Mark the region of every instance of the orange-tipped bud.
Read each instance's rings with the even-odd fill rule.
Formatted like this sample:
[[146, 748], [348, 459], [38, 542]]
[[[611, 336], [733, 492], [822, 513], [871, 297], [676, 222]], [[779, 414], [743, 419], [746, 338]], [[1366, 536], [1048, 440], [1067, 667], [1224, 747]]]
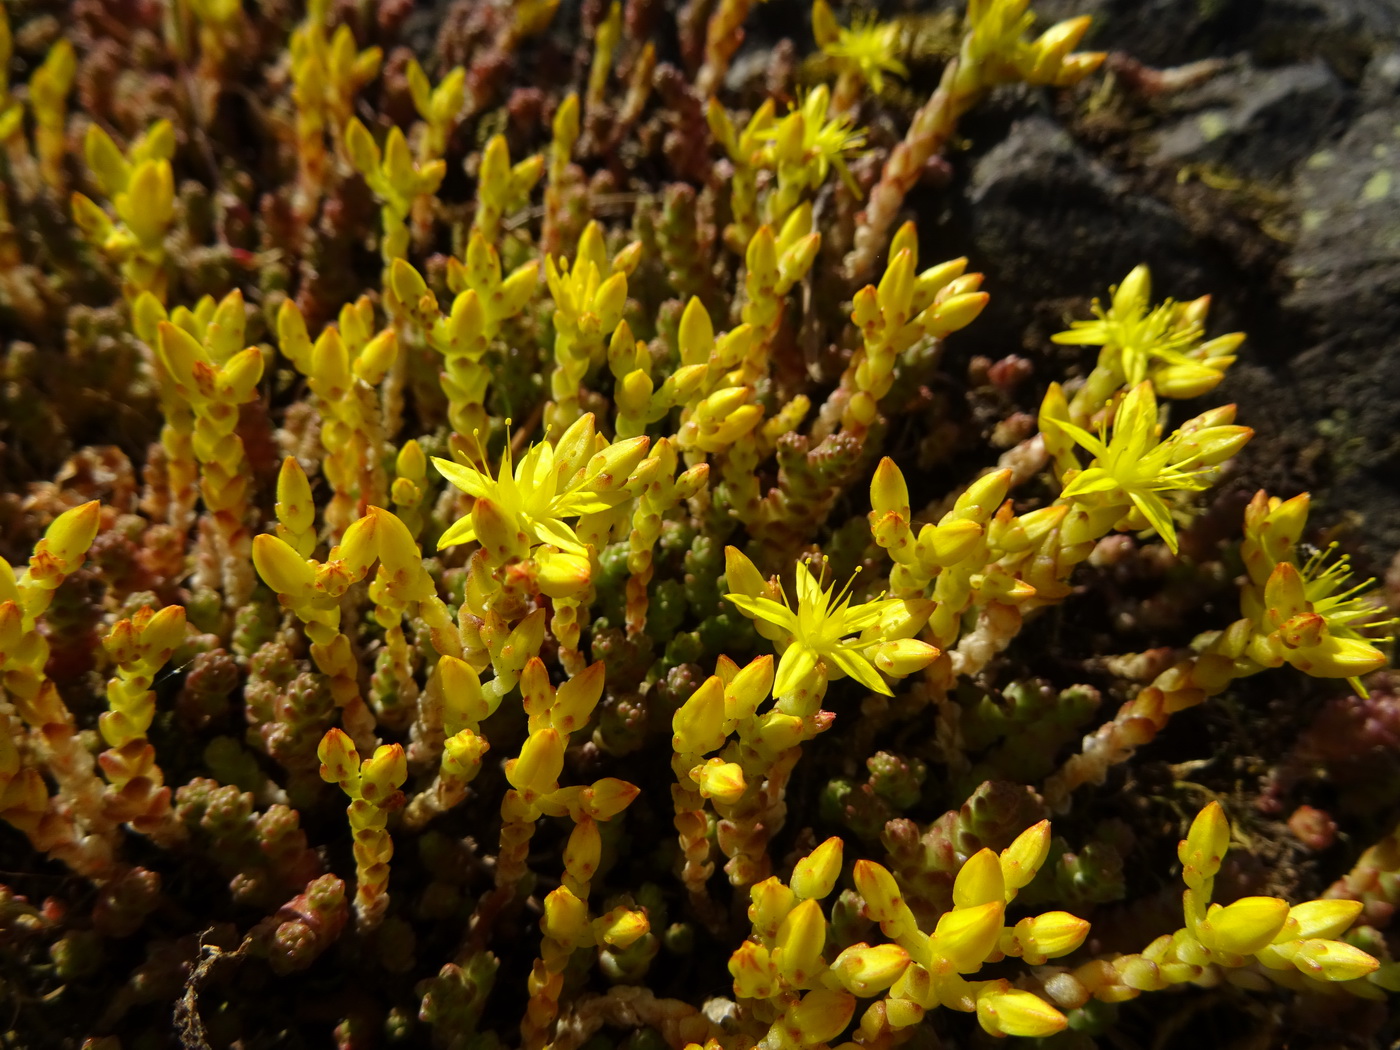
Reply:
[[747, 940], [731, 954], [728, 967], [733, 980], [733, 986], [736, 998], [767, 999], [773, 994], [778, 979], [768, 948], [754, 940]]
[[650, 932], [649, 920], [646, 911], [619, 906], [593, 921], [592, 928], [595, 939], [600, 943], [619, 949], [625, 949]]
[[1078, 949], [1091, 929], [1089, 922], [1061, 910], [1022, 919], [1012, 930], [1004, 930], [1000, 937], [999, 948], [1005, 954], [1022, 957], [1032, 965], [1043, 965], [1047, 959], [1060, 957]]
[[44, 549], [59, 560], [65, 573], [72, 572], [80, 566], [96, 537], [100, 522], [101, 512], [99, 501], [93, 500], [68, 510], [61, 514], [48, 526], [43, 539]]
[[183, 642], [186, 634], [186, 610], [179, 606], [167, 606], [152, 615], [141, 629], [139, 643], [144, 658], [155, 664], [163, 664]]
[[[353, 795], [358, 793], [360, 761], [357, 750], [346, 733], [337, 728], [331, 728], [326, 732], [318, 746], [317, 753], [321, 763], [320, 772], [322, 779], [329, 783], [338, 783]], [[347, 785], [356, 785], [353, 793]]]
[[752, 561], [737, 548], [727, 545], [725, 552], [726, 577], [730, 591], [750, 597], [767, 596], [767, 583]]
[[896, 939], [904, 936], [918, 933], [917, 923], [904, 900], [893, 875], [881, 865], [867, 860], [861, 860], [854, 863], [853, 876], [857, 889], [865, 903], [865, 912], [873, 920], [880, 923], [886, 935]]
[[379, 746], [372, 756], [363, 762], [360, 772], [361, 778], [361, 793], [366, 801], [381, 805], [401, 787], [407, 776], [407, 765], [405, 752], [401, 744]]
[[596, 820], [606, 822], [622, 812], [640, 794], [640, 789], [628, 782], [615, 778], [604, 778], [594, 783], [591, 787], [582, 790], [582, 805], [585, 812]]
[[361, 579], [379, 555], [378, 532], [378, 514], [370, 513], [350, 524], [333, 554], [332, 560], [338, 559], [355, 580]]
[[567, 735], [581, 728], [587, 723], [601, 697], [604, 685], [605, 667], [602, 661], [597, 661], [559, 687], [555, 700], [548, 713], [551, 724], [562, 734]]
[[1364, 903], [1358, 900], [1338, 899], [1307, 901], [1291, 908], [1288, 922], [1276, 941], [1287, 935], [1290, 939], [1328, 939], [1338, 937], [1350, 928], [1364, 908]]
[[769, 695], [774, 681], [775, 663], [771, 653], [756, 658], [739, 670], [725, 686], [725, 721], [731, 724], [753, 717], [757, 708]]
[[473, 780], [479, 771], [483, 755], [489, 750], [489, 742], [469, 729], [464, 729], [446, 738], [441, 766], [444, 774], [463, 782]]
[[309, 482], [304, 471], [294, 457], [289, 456], [284, 459], [277, 482], [277, 499], [275, 510], [280, 522], [295, 533], [305, 532], [313, 527], [315, 519], [315, 507]]

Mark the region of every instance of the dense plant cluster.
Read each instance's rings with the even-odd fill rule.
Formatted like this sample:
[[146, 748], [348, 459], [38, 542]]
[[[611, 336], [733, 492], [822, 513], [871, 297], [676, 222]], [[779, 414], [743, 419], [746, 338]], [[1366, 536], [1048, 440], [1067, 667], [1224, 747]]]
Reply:
[[[0, 754], [0, 981], [4, 1046], [403, 1046], [883, 1048], [1021, 1035], [1078, 1047], [1113, 1038], [1121, 1003], [1194, 985], [1267, 1001], [1382, 1002], [1400, 983], [1383, 931], [1400, 896], [1400, 846], [1385, 838], [1317, 900], [1225, 858], [1256, 855], [1230, 777], [1193, 783], [1188, 762], [1121, 801], [1136, 751], [1277, 667], [1351, 684], [1296, 761], [1344, 761], [1400, 722], [1382, 648], [1395, 623], [1340, 553], [1310, 546], [1307, 496], [1255, 495], [1232, 536], [1204, 496], [1252, 435], [1230, 404], [1178, 419], [1174, 404], [1217, 388], [1245, 337], [1208, 332], [1209, 297], [1158, 302], [1141, 265], [1053, 340], [1086, 351], [1084, 368], [1034, 391], [1026, 358], [962, 362], [982, 416], [944, 376], [961, 333], [997, 304], [965, 257], [931, 264], [906, 200], [955, 142], [959, 120], [1000, 85], [1067, 91], [1096, 74], [1104, 55], [1077, 51], [1086, 17], [1035, 30], [1026, 0], [969, 0], [960, 22], [883, 22], [815, 0], [806, 60], [785, 40], [756, 78], [735, 65], [753, 0], [455, 2], [430, 26], [409, 3], [78, 0], [0, 8], [0, 315], [6, 330], [0, 418]], [[1117, 644], [1128, 590], [1156, 611]], [[1298, 810], [1298, 837], [1328, 840], [1327, 813]], [[1292, 766], [1279, 766], [1258, 805], [1281, 805]]]

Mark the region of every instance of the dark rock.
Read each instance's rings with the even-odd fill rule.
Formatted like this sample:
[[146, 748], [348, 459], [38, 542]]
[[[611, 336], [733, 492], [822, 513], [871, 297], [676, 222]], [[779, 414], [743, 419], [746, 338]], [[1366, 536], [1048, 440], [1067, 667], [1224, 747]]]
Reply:
[[1172, 111], [1185, 114], [1167, 125], [1156, 136], [1155, 159], [1169, 163], [1204, 163], [1221, 166], [1253, 178], [1271, 180], [1287, 177], [1295, 165], [1322, 143], [1332, 128], [1346, 93], [1341, 82], [1320, 59], [1309, 63], [1268, 70], [1245, 67], [1227, 72], [1170, 100]]
[[1021, 302], [1103, 293], [1139, 263], [1148, 262], [1158, 287], [1180, 289], [1176, 294], [1209, 287], [1200, 258], [1185, 227], [1168, 206], [1130, 191], [1123, 179], [1088, 156], [1059, 126], [1043, 116], [1017, 121], [1007, 136], [976, 163], [967, 192], [972, 255], [976, 266], [988, 268], [989, 277], [1004, 294], [1004, 301]]

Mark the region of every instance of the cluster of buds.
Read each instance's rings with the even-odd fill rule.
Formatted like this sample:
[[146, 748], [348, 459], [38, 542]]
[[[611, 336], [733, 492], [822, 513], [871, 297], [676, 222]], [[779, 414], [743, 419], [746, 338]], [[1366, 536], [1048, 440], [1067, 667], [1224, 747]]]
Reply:
[[503, 135], [495, 135], [488, 143], [482, 155], [478, 175], [477, 206], [472, 228], [481, 232], [487, 243], [494, 245], [500, 238], [504, 217], [526, 204], [530, 193], [541, 177], [545, 168], [544, 156], [536, 154], [512, 164], [506, 140]]
[[347, 808], [354, 844], [357, 883], [355, 901], [357, 921], [362, 929], [371, 929], [381, 922], [388, 904], [389, 863], [393, 854], [393, 841], [387, 829], [388, 814], [403, 805], [404, 797], [400, 789], [407, 777], [407, 764], [404, 749], [398, 744], [380, 746], [363, 763], [351, 739], [339, 729], [331, 729], [324, 736], [318, 750], [321, 777], [328, 783], [337, 783], [351, 800]]
[[112, 204], [116, 222], [95, 202], [81, 193], [73, 193], [71, 201], [74, 222], [86, 238], [120, 266], [126, 298], [134, 301], [142, 292], [152, 292], [160, 302], [165, 301], [168, 281], [165, 240], [174, 219], [175, 199], [171, 160], [175, 147], [175, 131], [169, 120], [161, 120], [131, 144], [125, 155], [98, 124], [89, 125], [84, 145], [85, 160], [97, 187]]
[[264, 368], [263, 351], [255, 346], [244, 347], [245, 309], [242, 294], [235, 289], [216, 306], [207, 298], [205, 307], [183, 316], [189, 327], [167, 321], [157, 323], [156, 348], [174, 394], [187, 405], [194, 422], [191, 447], [201, 467], [200, 492], [216, 532], [215, 539], [225, 598], [230, 608], [240, 608], [252, 593], [254, 582], [249, 568], [250, 536], [246, 525], [252, 476], [237, 429], [240, 406], [256, 399]]
[[773, 1045], [814, 1047], [834, 1039], [853, 1020], [858, 998], [877, 998], [857, 1022], [857, 1038], [866, 1045], [920, 1023], [928, 1012], [940, 1007], [976, 1013], [983, 1028], [994, 1035], [1046, 1036], [1065, 1027], [1064, 1016], [1037, 995], [1013, 988], [1007, 980], [970, 981], [963, 977], [1010, 954], [1037, 963], [1075, 951], [1086, 937], [1090, 924], [1064, 912], [1048, 912], [1004, 926], [1005, 909], [1045, 862], [1050, 843], [1048, 823], [1042, 822], [1025, 831], [1000, 855], [985, 849], [966, 860], [954, 884], [952, 909], [942, 914], [932, 934], [921, 931], [892, 873], [874, 861], [856, 861], [853, 872], [863, 911], [893, 943], [853, 943], [828, 960], [829, 923], [818, 902], [831, 893], [842, 866], [841, 840], [829, 839], [796, 865], [789, 887], [774, 877], [752, 887], [749, 914], [755, 934], [731, 957], [730, 970], [740, 999], [768, 999], [777, 1018], [768, 1032]]
[[1263, 667], [1278, 667], [1285, 663], [1316, 677], [1357, 679], [1384, 666], [1387, 658], [1376, 644], [1391, 632], [1398, 621], [1389, 615], [1368, 580], [1354, 586], [1349, 561], [1344, 555], [1328, 561], [1329, 551], [1320, 551], [1299, 562], [1298, 548], [1306, 523], [1310, 497], [1304, 494], [1285, 501], [1259, 491], [1247, 507], [1241, 551], [1250, 580], [1241, 593], [1241, 612], [1248, 622], [1232, 627], [1233, 656], [1244, 656]]
[[538, 261], [527, 262], [503, 278], [499, 252], [477, 228], [469, 236], [464, 262], [452, 257], [447, 265], [447, 284], [455, 297], [448, 313], [442, 313], [422, 277], [405, 262], [396, 262], [391, 273], [391, 287], [398, 301], [411, 305], [422, 323], [428, 344], [445, 359], [439, 384], [448, 401], [448, 418], [459, 441], [489, 430], [489, 420], [484, 404], [492, 373], [485, 356], [506, 322], [520, 314], [534, 296], [541, 271]]
[[1100, 345], [1098, 363], [1069, 403], [1070, 419], [1082, 427], [1123, 385], [1133, 387], [1147, 380], [1160, 397], [1186, 399], [1200, 396], [1218, 387], [1245, 337], [1240, 331], [1205, 340], [1204, 327], [1210, 304], [1209, 295], [1182, 303], [1169, 300], [1152, 307], [1150, 271], [1140, 264], [1118, 285], [1110, 289], [1110, 304], [1106, 310], [1097, 299], [1093, 303], [1094, 320], [1072, 321], [1070, 330], [1052, 335], [1052, 342], [1064, 345]]
[[891, 247], [891, 261], [878, 287], [869, 284], [855, 295], [851, 320], [861, 330], [863, 345], [848, 366], [822, 418], [829, 418], [839, 409], [842, 428], [861, 435], [877, 420], [880, 401], [893, 386], [895, 365], [900, 355], [921, 338], [940, 339], [972, 322], [982, 311], [990, 297], [980, 290], [982, 275], [965, 273], [967, 260], [963, 257], [917, 273], [917, 235], [912, 222], [901, 227]]
[[[1058, 384], [1051, 384], [1041, 407], [1040, 421], [1046, 447], [1060, 470], [1064, 484], [1060, 499], [1072, 503], [1083, 516], [1072, 516], [1061, 529], [1061, 547], [1073, 558], [1076, 548], [1086, 556], [1095, 542], [1110, 530], [1137, 531], [1151, 527], [1175, 554], [1178, 545], [1171, 507], [1163, 497], [1164, 493], [1201, 491], [1208, 486], [1214, 468], [1237, 453], [1253, 436], [1251, 428], [1233, 425], [1234, 405], [1210, 410], [1186, 422], [1164, 439], [1161, 435], [1157, 400], [1152, 383], [1145, 381], [1133, 386], [1113, 410], [1110, 438], [1106, 423], [1097, 437], [1071, 421], [1066, 397]], [[1076, 443], [1095, 456], [1089, 467], [1080, 469], [1073, 449]]]
[[289, 46], [293, 87], [292, 96], [296, 107], [295, 126], [299, 176], [294, 212], [306, 223], [316, 212], [327, 177], [326, 129], [328, 124], [335, 140], [339, 144], [353, 115], [355, 95], [378, 75], [383, 55], [378, 46], [359, 51], [350, 27], [342, 24], [327, 38], [331, 0], [310, 0], [305, 20], [292, 33]]
[[[380, 552], [377, 534], [378, 513], [355, 520], [346, 531], [341, 543], [332, 548], [324, 563], [309, 557], [280, 537], [266, 534], [257, 537], [252, 543], [252, 561], [264, 582], [278, 595], [280, 604], [299, 618], [311, 643], [311, 653], [319, 670], [327, 677], [331, 695], [343, 712], [346, 728], [356, 741], [367, 748], [374, 744], [374, 721], [359, 693], [358, 666], [349, 637], [340, 632], [341, 598], [349, 588], [363, 579]], [[292, 534], [306, 535], [310, 508], [298, 503], [279, 503], [279, 517]]]
[[406, 77], [412, 100], [423, 122], [416, 152], [421, 167], [444, 156], [449, 138], [456, 125], [466, 98], [466, 70], [460, 66], [452, 68], [442, 79], [436, 87], [432, 86], [420, 63], [413, 57], [406, 68]]
[[380, 406], [376, 401], [374, 387], [384, 379], [401, 352], [395, 327], [375, 331], [373, 303], [366, 296], [341, 308], [337, 325], [328, 325], [312, 344], [301, 311], [288, 299], [278, 313], [278, 341], [282, 352], [307, 379], [323, 416], [321, 439], [325, 454], [321, 468], [334, 493], [323, 514], [334, 538], [342, 536], [350, 522], [364, 513], [366, 507], [387, 502], [387, 484], [380, 451], [383, 443]]
[[580, 415], [579, 401], [585, 378], [592, 367], [603, 363], [606, 343], [620, 322], [627, 297], [627, 279], [641, 259], [641, 242], [633, 242], [608, 260], [600, 226], [593, 221], [584, 230], [571, 268], [567, 259], [546, 258], [546, 281], [555, 306], [555, 363], [550, 382], [552, 402], [547, 412], [548, 423], [561, 429], [573, 425]]
[[408, 217], [417, 199], [434, 194], [446, 173], [446, 163], [440, 159], [415, 160], [402, 130], [396, 126], [389, 131], [382, 151], [364, 125], [353, 116], [345, 129], [346, 152], [352, 164], [381, 203], [382, 238], [381, 255], [386, 265], [406, 256], [409, 245]]
[[111, 787], [107, 799], [110, 816], [158, 838], [167, 837], [175, 825], [170, 817], [170, 789], [163, 786], [163, 776], [146, 735], [155, 714], [154, 676], [184, 641], [187, 615], [181, 606], [168, 606], [157, 612], [145, 606], [132, 618], [119, 620], [104, 639], [104, 647], [116, 666], [116, 673], [107, 684], [108, 711], [99, 716], [99, 731], [109, 747], [98, 759]]
[[66, 37], [60, 37], [51, 47], [44, 61], [32, 75], [28, 84], [31, 109], [35, 123], [35, 149], [43, 182], [54, 192], [61, 192], [66, 183], [64, 160], [67, 154], [67, 98], [72, 89], [77, 71], [77, 58], [72, 42]]
[[959, 55], [946, 66], [937, 90], [914, 116], [904, 139], [889, 155], [855, 231], [855, 246], [845, 259], [846, 276], [859, 280], [870, 272], [883, 249], [886, 232], [892, 226], [907, 193], [913, 188], [929, 160], [942, 150], [955, 131], [958, 120], [997, 84], [1020, 83], [1070, 87], [1096, 70], [1107, 56], [1101, 52], [1073, 52], [1091, 24], [1086, 16], [1053, 25], [1033, 41], [1025, 38], [1034, 18], [1028, 13], [1029, 0], [969, 0]]
[[564, 519], [610, 512], [627, 498], [626, 481], [646, 454], [650, 439], [643, 436], [610, 443], [596, 431], [592, 413], [577, 419], [556, 441], [545, 440], [533, 445], [515, 465], [508, 445], [497, 477], [468, 464], [434, 458], [434, 465], [449, 482], [474, 499], [470, 513], [451, 525], [437, 541], [440, 548], [477, 540], [490, 571], [488, 592], [500, 593], [506, 583], [498, 571], [512, 565], [511, 579], [528, 581], [530, 590], [554, 598], [569, 598], [587, 587], [591, 578], [590, 552], [577, 531]]
[[[83, 747], [72, 715], [46, 671], [51, 648], [40, 621], [62, 580], [81, 567], [99, 529], [101, 511], [95, 500], [58, 515], [36, 546], [26, 570], [18, 574], [0, 557], [0, 682], [13, 701], [13, 710], [31, 731], [27, 740], [5, 706], [0, 711], [0, 817], [26, 834], [35, 848], [65, 860], [76, 870], [91, 875], [101, 874], [110, 863], [112, 843], [104, 833], [108, 822], [102, 812], [102, 794], [90, 753]], [[41, 761], [53, 775], [69, 805], [56, 807], [38, 765]]]
[[1363, 986], [1380, 967], [1376, 959], [1338, 937], [1350, 928], [1364, 907], [1359, 900], [1317, 900], [1293, 906], [1276, 897], [1247, 897], [1226, 906], [1210, 903], [1215, 878], [1230, 842], [1231, 828], [1219, 803], [1211, 803], [1198, 814], [1178, 848], [1186, 890], [1183, 899], [1185, 925], [1174, 933], [1161, 936], [1140, 954], [1095, 960], [1070, 971], [1041, 975], [1046, 992], [1060, 1007], [1077, 1007], [1092, 998], [1114, 1003], [1177, 984], [1202, 981], [1212, 967], [1230, 974], [1247, 967], [1278, 982], [1298, 987], [1339, 982]]

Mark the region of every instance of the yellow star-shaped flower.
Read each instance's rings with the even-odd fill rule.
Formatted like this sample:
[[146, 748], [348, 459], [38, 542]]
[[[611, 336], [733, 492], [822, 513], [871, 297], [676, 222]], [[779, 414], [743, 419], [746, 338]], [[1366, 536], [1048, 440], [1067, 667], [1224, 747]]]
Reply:
[[[910, 638], [927, 618], [927, 610], [919, 603], [883, 598], [851, 606], [850, 582], [837, 593], [834, 583], [824, 586], [803, 561], [796, 564], [797, 607], [788, 606], [785, 593], [782, 603], [757, 595], [730, 593], [725, 596], [749, 617], [773, 624], [790, 635], [777, 670], [773, 691], [779, 697], [794, 691], [823, 661], [829, 677], [847, 675], [878, 693], [893, 695], [876, 666], [897, 675], [908, 674], [938, 657], [938, 649]], [[732, 548], [726, 552], [729, 560], [744, 557]]]

